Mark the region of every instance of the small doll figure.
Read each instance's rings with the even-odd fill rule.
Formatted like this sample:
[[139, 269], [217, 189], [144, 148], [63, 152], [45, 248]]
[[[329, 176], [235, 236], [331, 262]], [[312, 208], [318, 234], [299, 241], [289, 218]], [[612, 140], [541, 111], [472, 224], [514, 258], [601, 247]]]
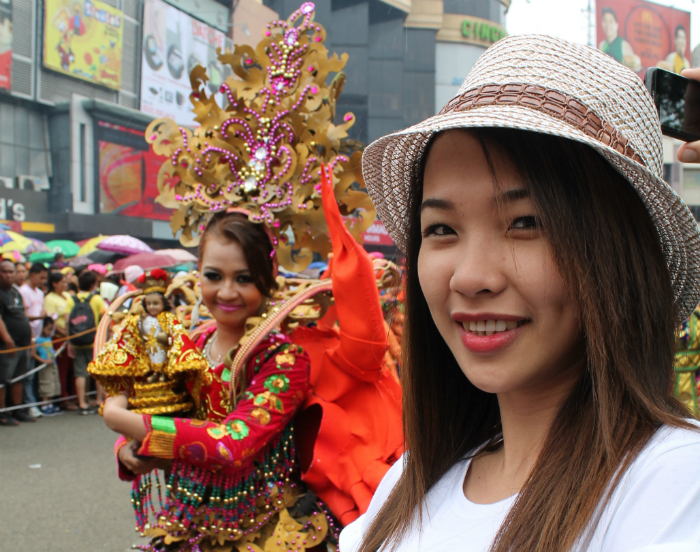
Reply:
[[127, 391], [129, 398], [129, 405], [132, 410], [144, 414], [184, 414], [197, 408], [202, 377], [208, 366], [204, 356], [200, 354], [171, 309], [166, 294], [169, 279], [167, 273], [160, 269], [155, 269], [142, 275], [137, 282], [143, 293], [139, 312], [129, 314], [115, 331], [112, 337], [89, 367], [89, 371], [104, 387], [107, 394], [112, 395]]
[[[143, 313], [140, 323], [141, 337], [150, 360], [152, 373], [146, 378], [149, 383], [168, 381], [165, 370], [168, 350], [172, 343], [172, 339], [161, 326], [158, 317], [162, 313], [171, 311], [168, 300], [165, 296], [165, 288], [159, 287], [146, 288], [142, 303]], [[161, 270], [151, 271], [151, 278], [155, 278], [154, 272], [161, 277], [165, 272]], [[144, 277], [144, 282], [138, 281], [142, 284], [145, 283], [146, 273], [139, 280]]]

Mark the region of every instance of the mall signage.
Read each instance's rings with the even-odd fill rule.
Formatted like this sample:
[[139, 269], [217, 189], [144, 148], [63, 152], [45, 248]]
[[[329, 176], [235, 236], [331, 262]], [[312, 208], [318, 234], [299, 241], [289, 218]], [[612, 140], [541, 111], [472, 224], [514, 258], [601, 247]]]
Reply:
[[492, 22], [475, 18], [467, 18], [462, 21], [461, 31], [462, 35], [465, 39], [469, 39], [480, 44], [485, 44], [490, 45], [507, 36], [506, 30], [501, 26]]

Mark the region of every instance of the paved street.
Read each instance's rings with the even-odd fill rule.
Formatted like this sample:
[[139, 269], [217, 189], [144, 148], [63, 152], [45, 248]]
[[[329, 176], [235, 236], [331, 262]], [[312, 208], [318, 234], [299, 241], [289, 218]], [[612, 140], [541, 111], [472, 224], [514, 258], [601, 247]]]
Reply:
[[116, 435], [106, 428], [101, 418], [96, 415], [81, 417], [71, 411], [57, 417], [40, 419], [34, 424], [24, 424], [15, 428], [0, 427], [0, 497], [0, 548], [9, 552], [124, 552], [130, 549], [132, 544], [142, 541], [134, 530], [134, 520], [130, 500], [130, 485], [117, 479], [113, 450]]

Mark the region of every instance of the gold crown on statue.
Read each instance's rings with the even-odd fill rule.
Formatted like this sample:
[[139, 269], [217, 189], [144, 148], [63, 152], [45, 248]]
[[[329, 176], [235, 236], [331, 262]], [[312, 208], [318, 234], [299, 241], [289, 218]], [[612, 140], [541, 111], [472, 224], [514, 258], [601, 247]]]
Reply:
[[137, 280], [137, 286], [144, 291], [144, 294], [157, 293], [166, 293], [169, 281], [169, 277], [166, 271], [162, 269], [153, 269], [139, 276]]
[[[236, 45], [233, 53], [218, 51], [219, 62], [231, 67], [235, 76], [228, 77], [219, 89], [226, 105], [223, 109], [212, 94], [208, 94], [206, 69], [198, 65], [190, 74], [193, 91], [190, 97], [198, 126], [193, 132], [169, 119], [154, 120], [148, 128], [145, 137], [157, 153], [171, 158], [160, 169], [158, 180], [159, 195], [156, 201], [167, 207], [177, 209], [171, 220], [173, 233], [182, 230], [181, 241], [186, 247], [196, 245], [212, 214], [232, 208], [244, 210], [252, 221], [265, 224], [270, 230], [279, 263], [289, 270], [303, 270], [311, 262], [313, 250], [326, 257], [331, 249], [321, 203], [320, 172], [322, 164], [329, 164], [334, 174], [334, 193], [351, 232], [357, 239], [374, 221], [376, 212], [364, 188], [361, 171], [361, 150], [354, 151], [349, 140], [343, 141], [355, 120], [353, 113], [344, 115], [342, 124], [334, 125], [336, 102], [345, 82], [345, 75], [339, 72], [347, 62], [348, 54], [329, 56], [324, 44], [325, 29], [314, 21], [315, 4], [307, 1], [285, 21], [272, 21], [255, 49], [247, 45]], [[337, 73], [330, 84], [326, 85], [330, 73]]]

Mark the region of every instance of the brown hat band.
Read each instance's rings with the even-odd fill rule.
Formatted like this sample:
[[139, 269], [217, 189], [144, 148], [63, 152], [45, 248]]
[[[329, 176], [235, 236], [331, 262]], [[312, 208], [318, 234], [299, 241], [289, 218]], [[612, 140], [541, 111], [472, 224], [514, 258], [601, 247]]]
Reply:
[[611, 124], [600, 117], [592, 110], [578, 100], [563, 93], [535, 85], [517, 84], [495, 85], [491, 84], [472, 89], [454, 98], [440, 111], [440, 115], [470, 110], [475, 108], [492, 105], [513, 105], [536, 110], [563, 121], [639, 164], [646, 166], [645, 162], [635, 151], [625, 136]]

